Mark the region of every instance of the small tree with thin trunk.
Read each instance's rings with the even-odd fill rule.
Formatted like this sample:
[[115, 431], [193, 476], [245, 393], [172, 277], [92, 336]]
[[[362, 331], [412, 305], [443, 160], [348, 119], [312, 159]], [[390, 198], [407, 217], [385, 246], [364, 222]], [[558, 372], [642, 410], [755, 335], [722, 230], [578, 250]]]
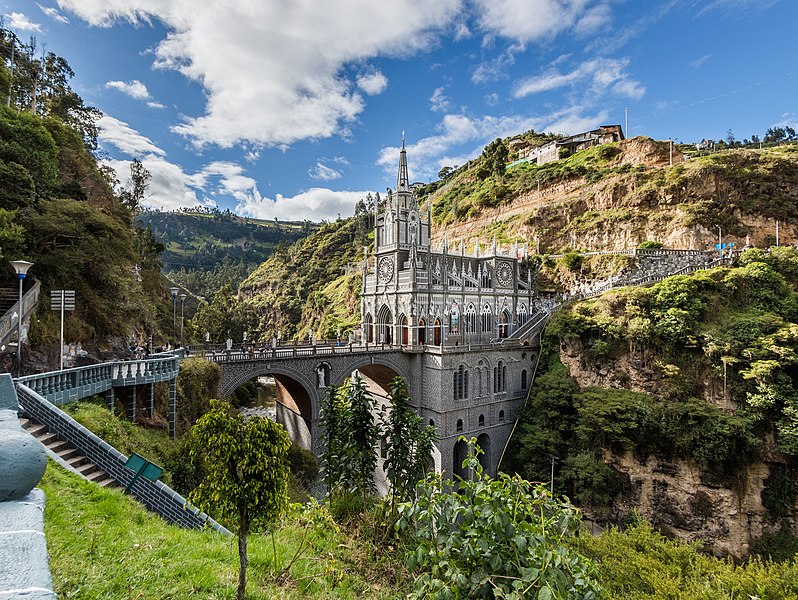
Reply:
[[362, 496], [364, 512], [366, 509], [367, 497], [375, 492], [374, 475], [377, 461], [376, 448], [379, 432], [374, 420], [375, 400], [366, 389], [364, 381], [356, 375], [347, 385], [344, 398], [347, 408], [344, 413], [342, 433], [347, 445], [344, 454], [346, 458], [344, 466], [348, 471], [341, 474], [350, 494]]
[[[284, 513], [288, 505], [289, 466], [286, 457], [290, 444], [289, 436], [282, 426], [266, 418], [256, 417], [247, 418], [231, 413], [229, 405], [219, 400], [211, 400], [211, 410], [200, 418], [192, 430], [192, 458], [202, 460], [207, 475], [189, 496], [188, 500], [233, 526], [237, 530], [240, 565], [237, 595], [238, 600], [244, 600], [248, 562], [247, 549], [247, 537], [254, 524], [274, 524]], [[276, 549], [272, 531], [272, 541], [275, 568], [277, 566]]]
[[391, 520], [394, 520], [396, 502], [407, 502], [413, 500], [418, 482], [424, 479], [431, 460], [434, 436], [434, 427], [424, 427], [421, 419], [411, 406], [405, 381], [398, 377], [390, 382], [389, 394], [391, 399], [391, 407], [386, 406], [381, 415], [381, 438], [386, 447], [386, 456], [384, 467], [390, 486], [390, 504]]

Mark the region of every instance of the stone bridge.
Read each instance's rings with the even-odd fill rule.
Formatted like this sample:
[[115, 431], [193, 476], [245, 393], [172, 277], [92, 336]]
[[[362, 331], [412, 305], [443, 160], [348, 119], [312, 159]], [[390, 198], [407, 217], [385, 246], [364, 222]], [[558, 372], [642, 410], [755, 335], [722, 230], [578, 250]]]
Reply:
[[414, 388], [414, 359], [424, 349], [383, 344], [366, 344], [354, 343], [339, 346], [334, 344], [279, 347], [260, 350], [248, 350], [202, 351], [203, 357], [220, 365], [222, 373], [219, 391], [221, 396], [228, 397], [243, 383], [263, 375], [273, 376], [277, 387], [278, 419], [286, 428], [294, 440], [307, 449], [317, 450], [319, 407], [328, 387], [342, 385], [356, 370], [365, 381], [370, 392], [378, 396], [387, 396], [390, 380], [400, 376], [409, 384], [411, 396], [420, 390]]

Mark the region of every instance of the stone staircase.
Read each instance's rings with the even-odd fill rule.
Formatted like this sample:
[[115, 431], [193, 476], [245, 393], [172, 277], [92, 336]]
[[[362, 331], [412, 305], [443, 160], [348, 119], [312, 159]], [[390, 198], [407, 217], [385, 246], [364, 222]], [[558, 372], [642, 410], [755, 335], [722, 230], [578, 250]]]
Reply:
[[45, 447], [56, 455], [73, 470], [86, 479], [103, 487], [115, 487], [119, 485], [105, 471], [87, 459], [85, 455], [64, 440], [60, 439], [57, 434], [49, 432], [48, 427], [24, 417], [20, 417], [20, 424], [24, 429], [42, 443]]

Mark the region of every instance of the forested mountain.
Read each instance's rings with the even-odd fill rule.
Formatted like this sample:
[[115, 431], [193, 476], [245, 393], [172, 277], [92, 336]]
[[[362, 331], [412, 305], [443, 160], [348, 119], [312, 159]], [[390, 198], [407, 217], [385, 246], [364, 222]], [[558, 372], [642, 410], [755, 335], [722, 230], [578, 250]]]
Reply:
[[[0, 65], [0, 245], [5, 260], [24, 259], [34, 263], [29, 274], [42, 282], [43, 299], [31, 324], [30, 340], [34, 347], [49, 348], [58, 341], [57, 319], [46, 300], [49, 289], [75, 289], [77, 310], [67, 315], [65, 338], [74, 341], [104, 340], [140, 333], [158, 334], [160, 317], [166, 313], [157, 244], [133, 223], [134, 197], [126, 203], [120, 200], [111, 171], [100, 166], [92, 152], [96, 149], [96, 110], [86, 106], [67, 83], [73, 74], [66, 60], [49, 52], [39, 59], [33, 58], [32, 48], [21, 45], [4, 30], [0, 43], [8, 52], [14, 43], [16, 59], [13, 81], [5, 66]], [[14, 277], [9, 265], [4, 270], [6, 280]]]
[[239, 284], [258, 266], [266, 260], [279, 245], [290, 244], [318, 229], [318, 225], [310, 222], [289, 222], [267, 221], [240, 217], [228, 211], [221, 211], [215, 208], [207, 209], [196, 208], [170, 212], [147, 210], [138, 215], [137, 221], [142, 227], [151, 229], [153, 235], [164, 247], [161, 257], [165, 272], [172, 281], [196, 295], [210, 299], [217, 290], [228, 284], [236, 291]]

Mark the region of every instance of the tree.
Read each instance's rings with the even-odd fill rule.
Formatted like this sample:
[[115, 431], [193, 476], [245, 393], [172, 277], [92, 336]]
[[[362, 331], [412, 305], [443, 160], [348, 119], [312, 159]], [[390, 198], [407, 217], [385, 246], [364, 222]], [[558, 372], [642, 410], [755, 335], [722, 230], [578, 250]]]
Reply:
[[119, 192], [120, 200], [135, 214], [140, 210], [141, 202], [145, 199], [147, 190], [151, 179], [151, 174], [138, 159], [134, 159], [130, 164], [130, 180], [127, 186]]
[[455, 169], [454, 167], [449, 166], [445, 166], [438, 171], [438, 176], [440, 180], [444, 180], [451, 176]]
[[375, 399], [366, 389], [364, 381], [356, 375], [345, 387], [345, 399], [346, 407], [343, 420], [343, 434], [348, 443], [345, 453], [346, 458], [345, 465], [347, 469], [344, 474], [349, 493], [362, 497], [364, 510], [366, 509], [367, 497], [375, 492], [374, 473], [376, 466], [376, 455], [375, 448], [379, 437], [378, 428], [374, 421]]
[[390, 410], [386, 407], [381, 414], [381, 438], [386, 447], [386, 456], [384, 467], [390, 486], [390, 508], [393, 519], [396, 503], [411, 500], [414, 495], [417, 484], [425, 476], [431, 457], [434, 432], [433, 427], [424, 427], [420, 418], [409, 404], [407, 387], [403, 379], [397, 377], [391, 382], [389, 393], [391, 400]]
[[734, 146], [736, 139], [731, 129], [728, 129], [726, 137], [726, 143], [730, 146]]
[[323, 438], [322, 470], [329, 497], [333, 499], [336, 493], [340, 488], [340, 484], [344, 468], [345, 454], [345, 441], [343, 433], [343, 421], [345, 409], [341, 396], [337, 387], [329, 386], [322, 401], [320, 409], [320, 422]]
[[[286, 456], [291, 445], [288, 434], [282, 426], [266, 418], [231, 415], [228, 404], [218, 400], [211, 400], [211, 411], [202, 416], [191, 431], [192, 446], [191, 459], [202, 461], [206, 475], [198, 487], [189, 494], [189, 501], [233, 524], [237, 531], [240, 567], [237, 594], [238, 600], [244, 600], [248, 562], [247, 537], [254, 524], [274, 525], [288, 507], [289, 468]], [[272, 532], [275, 568], [277, 559]]]

